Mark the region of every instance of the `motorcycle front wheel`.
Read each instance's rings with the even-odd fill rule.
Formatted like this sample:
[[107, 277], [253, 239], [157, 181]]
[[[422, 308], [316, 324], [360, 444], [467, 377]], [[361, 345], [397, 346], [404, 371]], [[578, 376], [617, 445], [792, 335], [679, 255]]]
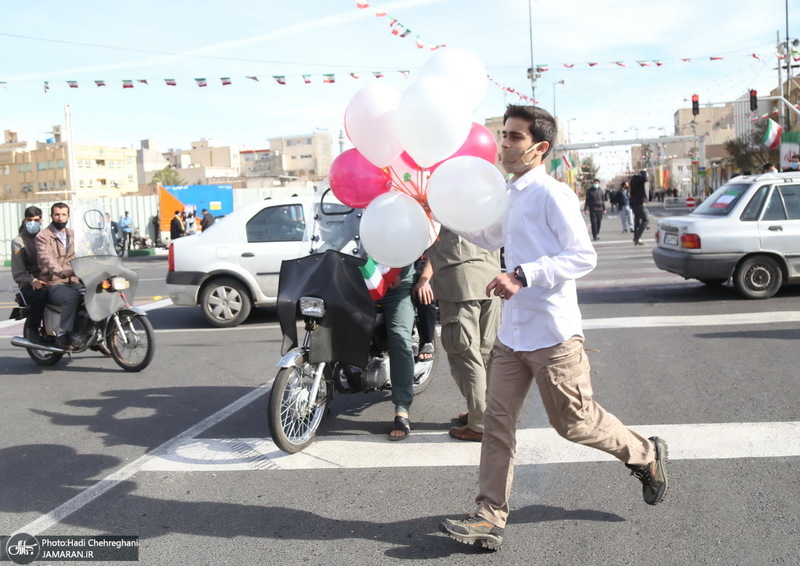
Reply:
[[[268, 408], [268, 419], [272, 438], [278, 448], [287, 453], [296, 453], [307, 447], [315, 440], [316, 434], [326, 413], [328, 398], [328, 385], [327, 374], [322, 377], [316, 399], [310, 399], [315, 365], [305, 362], [299, 367], [295, 366], [280, 369], [273, 383]], [[330, 370], [326, 364], [324, 371], [328, 374]]]
[[123, 311], [118, 314], [120, 327], [110, 323], [106, 341], [107, 345], [117, 365], [128, 372], [137, 372], [146, 368], [151, 362], [154, 356], [155, 350], [154, 330], [149, 320], [145, 317], [137, 313]]

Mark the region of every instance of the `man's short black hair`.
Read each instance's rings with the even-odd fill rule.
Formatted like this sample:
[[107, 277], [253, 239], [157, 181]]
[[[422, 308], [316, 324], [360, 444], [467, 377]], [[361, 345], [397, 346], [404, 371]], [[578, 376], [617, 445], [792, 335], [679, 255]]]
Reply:
[[63, 202], [55, 202], [51, 207], [51, 216], [56, 208], [61, 209], [67, 209], [68, 213], [69, 211], [69, 205]]
[[545, 109], [535, 106], [509, 104], [503, 117], [503, 125], [510, 117], [519, 118], [529, 122], [529, 132], [535, 142], [547, 141], [549, 144], [549, 149], [542, 155], [543, 159], [555, 146], [555, 142], [557, 131], [557, 126], [554, 118]]

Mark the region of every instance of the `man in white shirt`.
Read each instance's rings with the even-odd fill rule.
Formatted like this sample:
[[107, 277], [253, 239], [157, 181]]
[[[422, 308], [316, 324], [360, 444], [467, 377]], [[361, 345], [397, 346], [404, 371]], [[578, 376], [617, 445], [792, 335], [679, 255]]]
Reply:
[[503, 220], [479, 233], [464, 235], [474, 243], [490, 251], [505, 246], [505, 261], [510, 270], [495, 277], [486, 287], [487, 296], [496, 295], [505, 301], [498, 336], [491, 353], [488, 368], [488, 385], [476, 512], [463, 520], [444, 520], [439, 529], [450, 537], [468, 544], [478, 543], [492, 550], [500, 547], [509, 511], [509, 497], [513, 480], [517, 422], [530, 386], [536, 382], [550, 423], [563, 438], [607, 452], [625, 463], [642, 483], [644, 501], [652, 506], [661, 501], [667, 488], [666, 466], [667, 444], [657, 436], [647, 439], [626, 427], [593, 400], [589, 363], [583, 348], [583, 333], [575, 280], [593, 270], [597, 258], [583, 220], [577, 195], [566, 185], [548, 176], [542, 161], [554, 145], [556, 126], [553, 117], [539, 107], [509, 105], [504, 116], [501, 149], [502, 166], [512, 175], [509, 185], [509, 207]]

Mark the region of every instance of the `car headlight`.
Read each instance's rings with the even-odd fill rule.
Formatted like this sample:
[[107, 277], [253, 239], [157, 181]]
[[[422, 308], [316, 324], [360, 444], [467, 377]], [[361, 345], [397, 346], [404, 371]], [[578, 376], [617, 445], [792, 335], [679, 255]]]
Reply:
[[324, 302], [322, 299], [314, 297], [301, 297], [299, 300], [299, 305], [300, 311], [303, 316], [308, 316], [318, 318], [322, 318], [325, 313], [325, 307]]

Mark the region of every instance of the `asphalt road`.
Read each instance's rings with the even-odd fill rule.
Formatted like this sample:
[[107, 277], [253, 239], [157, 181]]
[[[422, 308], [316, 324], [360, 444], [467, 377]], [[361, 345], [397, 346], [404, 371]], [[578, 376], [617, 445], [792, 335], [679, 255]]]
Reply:
[[[800, 552], [800, 463], [797, 368], [800, 364], [800, 286], [790, 286], [768, 301], [746, 301], [728, 286], [708, 287], [656, 270], [648, 246], [634, 246], [610, 216], [600, 232], [598, 268], [578, 284], [597, 400], [632, 427], [664, 437], [670, 446], [670, 490], [664, 503], [652, 508], [641, 501], [641, 488], [621, 464], [552, 436], [535, 392], [531, 393], [520, 423], [520, 453], [505, 544], [499, 553], [489, 553], [448, 540], [436, 530], [440, 519], [470, 512], [476, 488], [478, 445], [447, 440], [446, 432], [463, 405], [441, 356], [433, 384], [412, 406], [413, 437], [399, 444], [384, 441], [393, 409], [385, 393], [336, 397], [319, 440], [302, 455], [284, 456], [270, 443], [265, 404], [279, 357], [280, 335], [273, 309], [259, 309], [244, 326], [228, 330], [210, 329], [195, 308], [168, 306], [149, 311], [158, 337], [153, 365], [140, 374], [127, 374], [101, 355], [81, 355], [50, 368], [36, 367], [24, 350], [10, 346], [7, 336], [19, 333], [19, 325], [0, 326], [0, 423], [0, 533], [139, 535], [141, 564], [433, 564], [676, 564], [798, 564]], [[155, 303], [164, 299], [165, 258], [143, 258], [126, 262], [140, 273], [139, 304]], [[10, 273], [0, 268], [0, 320], [8, 317]]]

